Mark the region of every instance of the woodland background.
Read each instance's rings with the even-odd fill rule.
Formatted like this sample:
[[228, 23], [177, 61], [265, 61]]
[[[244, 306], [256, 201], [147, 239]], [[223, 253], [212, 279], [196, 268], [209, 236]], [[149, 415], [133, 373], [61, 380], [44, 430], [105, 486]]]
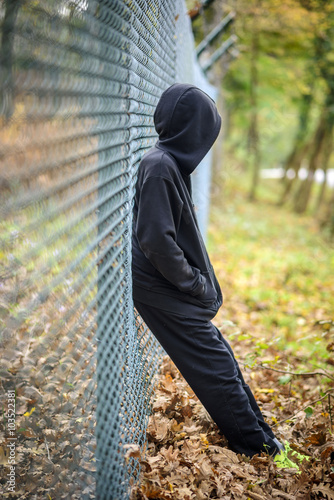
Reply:
[[[227, 11], [234, 11], [236, 15], [233, 25], [212, 45], [211, 51], [233, 32], [238, 38], [236, 43], [237, 57], [231, 60], [231, 51], [208, 73], [210, 79], [223, 88], [225, 114], [224, 125], [225, 150], [233, 156], [244, 169], [252, 172], [252, 181], [250, 189], [250, 198], [255, 200], [261, 169], [280, 168], [283, 179], [282, 187], [277, 186], [277, 204], [287, 204], [297, 213], [303, 213], [308, 210], [317, 215], [320, 222], [333, 234], [333, 190], [328, 191], [328, 180], [333, 185], [333, 173], [328, 171], [333, 168], [334, 78], [334, 4], [327, 0], [249, 1], [237, 0], [228, 5], [219, 1], [211, 2], [207, 8], [192, 21], [196, 40], [204, 37]], [[317, 190], [315, 184], [317, 168], [319, 178], [327, 180]], [[224, 168], [228, 168], [229, 162], [224, 162]]]

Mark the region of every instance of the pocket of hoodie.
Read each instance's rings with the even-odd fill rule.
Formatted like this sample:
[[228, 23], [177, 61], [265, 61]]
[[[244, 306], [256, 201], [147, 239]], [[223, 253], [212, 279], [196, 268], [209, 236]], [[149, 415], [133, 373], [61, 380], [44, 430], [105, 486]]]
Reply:
[[207, 306], [214, 303], [217, 299], [217, 290], [216, 290], [212, 279], [209, 271], [205, 271], [207, 272], [202, 272], [202, 274], [205, 278], [206, 282], [205, 292], [204, 293], [197, 296], [196, 297], [201, 303]]

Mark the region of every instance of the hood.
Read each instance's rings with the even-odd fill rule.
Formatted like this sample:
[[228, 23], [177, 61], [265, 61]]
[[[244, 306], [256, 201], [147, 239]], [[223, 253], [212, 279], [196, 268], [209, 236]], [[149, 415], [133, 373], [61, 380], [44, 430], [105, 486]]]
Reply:
[[189, 176], [195, 169], [210, 149], [215, 141], [219, 133], [221, 125], [221, 119], [214, 102], [206, 93], [194, 86], [189, 84], [174, 84], [162, 93], [154, 114], [154, 120], [155, 128], [159, 136], [157, 146], [168, 152], [175, 158], [182, 173]]

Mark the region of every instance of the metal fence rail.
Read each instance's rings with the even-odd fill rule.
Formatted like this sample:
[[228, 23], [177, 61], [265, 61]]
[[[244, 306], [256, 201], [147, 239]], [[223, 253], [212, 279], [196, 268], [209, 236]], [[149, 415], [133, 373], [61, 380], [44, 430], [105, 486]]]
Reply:
[[[1, 234], [0, 361], [2, 421], [0, 452], [1, 471], [0, 490], [2, 498], [115, 499], [127, 498], [130, 480], [138, 471], [137, 461], [124, 459], [124, 444], [144, 443], [153, 379], [162, 355], [161, 349], [133, 310], [130, 273], [132, 204], [137, 167], [143, 154], [156, 140], [152, 117], [155, 106], [163, 90], [175, 81], [195, 81], [191, 29], [182, 0], [4, 0], [0, 3], [1, 63], [0, 140]], [[15, 427], [11, 427], [10, 395], [16, 394]], [[9, 461], [11, 449], [16, 456], [12, 469]]]

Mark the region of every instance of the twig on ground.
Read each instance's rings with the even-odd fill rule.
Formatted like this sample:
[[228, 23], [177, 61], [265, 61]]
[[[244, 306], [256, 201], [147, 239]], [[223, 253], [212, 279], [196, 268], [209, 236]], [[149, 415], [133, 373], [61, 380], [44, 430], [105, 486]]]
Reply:
[[272, 425], [273, 427], [283, 423], [287, 421], [287, 420], [291, 420], [297, 416], [300, 412], [305, 410], [307, 408], [317, 403], [322, 401], [328, 397], [328, 396], [334, 392], [334, 389], [329, 389], [324, 395], [324, 396], [318, 399], [308, 403], [308, 404], [301, 408], [293, 415], [284, 419], [273, 424]]
[[[299, 372], [301, 373], [294, 372], [287, 370], [282, 370], [275, 368], [266, 366], [262, 364], [257, 364], [252, 367], [253, 368], [259, 368], [273, 371], [285, 374], [293, 375], [294, 376], [309, 377], [318, 375], [327, 377], [328, 378], [332, 380], [334, 380], [334, 376], [330, 375], [326, 370], [315, 372]], [[247, 363], [239, 361], [238, 362], [243, 365], [247, 365]]]
[[47, 450], [48, 458], [49, 461], [52, 462], [51, 458], [48, 444], [45, 435], [44, 437], [45, 445]]

